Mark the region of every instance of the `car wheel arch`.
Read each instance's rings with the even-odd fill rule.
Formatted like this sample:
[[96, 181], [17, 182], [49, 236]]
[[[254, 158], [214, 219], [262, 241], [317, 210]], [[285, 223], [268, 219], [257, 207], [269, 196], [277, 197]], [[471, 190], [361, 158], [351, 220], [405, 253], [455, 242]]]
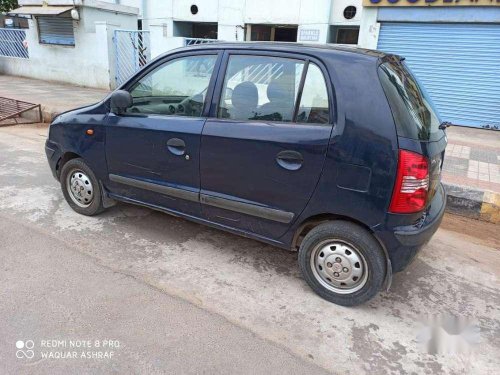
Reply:
[[62, 154], [58, 161], [56, 165], [56, 170], [58, 178], [60, 175], [60, 173], [64, 165], [65, 164], [70, 160], [78, 158], [81, 158], [81, 156], [73, 152], [66, 152]]
[[329, 213], [321, 213], [307, 218], [302, 221], [295, 231], [291, 245], [291, 249], [295, 251], [300, 247], [301, 241], [313, 228], [325, 222], [337, 220], [349, 221], [359, 225], [373, 233], [373, 231], [367, 226], [361, 222], [352, 218], [346, 216]]

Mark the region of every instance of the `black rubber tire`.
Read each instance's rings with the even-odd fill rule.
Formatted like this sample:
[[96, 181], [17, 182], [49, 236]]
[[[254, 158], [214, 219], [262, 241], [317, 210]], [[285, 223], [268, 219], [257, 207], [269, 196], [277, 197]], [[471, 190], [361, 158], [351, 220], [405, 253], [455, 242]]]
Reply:
[[[386, 275], [386, 257], [384, 252], [377, 240], [367, 230], [356, 224], [351, 222], [338, 220], [323, 223], [315, 227], [306, 235], [301, 244], [298, 255], [299, 265], [301, 271], [304, 278], [310, 287], [320, 296], [326, 300], [333, 303], [344, 306], [354, 306], [362, 304], [370, 300], [378, 293], [382, 286]], [[317, 279], [310, 266], [310, 259], [311, 253], [316, 245], [328, 239], [336, 239], [350, 243], [363, 255], [366, 261], [368, 269], [368, 278], [365, 285], [359, 290], [350, 294], [344, 294], [336, 293], [323, 286]]]
[[[63, 165], [60, 175], [60, 183], [63, 194], [67, 202], [75, 212], [88, 216], [93, 216], [101, 213], [104, 209], [102, 202], [102, 190], [99, 181], [89, 166], [80, 158], [70, 160]], [[80, 169], [88, 176], [94, 189], [94, 197], [91, 203], [88, 207], [80, 207], [72, 200], [66, 186], [66, 179], [69, 173], [75, 169]]]

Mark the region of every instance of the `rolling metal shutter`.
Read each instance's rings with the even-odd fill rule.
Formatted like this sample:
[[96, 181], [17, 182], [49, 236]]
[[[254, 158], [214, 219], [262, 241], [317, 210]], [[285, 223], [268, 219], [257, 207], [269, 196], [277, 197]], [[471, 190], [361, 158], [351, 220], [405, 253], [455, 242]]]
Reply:
[[73, 23], [72, 18], [59, 16], [41, 16], [36, 18], [38, 23], [39, 37], [40, 43], [51, 44], [68, 45], [75, 46]]
[[480, 127], [500, 125], [500, 25], [496, 24], [382, 23], [378, 43], [379, 50], [404, 56], [407, 63], [429, 93], [444, 121], [449, 121], [457, 125]]

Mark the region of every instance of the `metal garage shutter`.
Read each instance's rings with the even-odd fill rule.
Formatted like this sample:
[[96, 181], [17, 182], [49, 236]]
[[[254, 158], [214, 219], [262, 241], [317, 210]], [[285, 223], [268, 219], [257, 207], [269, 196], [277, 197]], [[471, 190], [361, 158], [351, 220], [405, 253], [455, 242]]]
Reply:
[[423, 84], [433, 100], [443, 120], [459, 125], [480, 127], [485, 126], [500, 125], [500, 25], [474, 24], [440, 24], [418, 23], [382, 23], [378, 43], [379, 50], [404, 56], [408, 65]]
[[37, 18], [40, 43], [50, 44], [71, 45], [71, 46], [75, 45], [74, 36], [73, 22], [72, 18], [59, 16], [41, 16]]

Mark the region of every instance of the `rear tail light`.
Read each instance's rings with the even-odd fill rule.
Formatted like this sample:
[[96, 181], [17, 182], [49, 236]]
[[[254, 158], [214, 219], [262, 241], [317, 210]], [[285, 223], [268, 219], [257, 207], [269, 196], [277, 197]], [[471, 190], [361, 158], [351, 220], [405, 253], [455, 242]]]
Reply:
[[389, 211], [393, 213], [412, 213], [420, 211], [424, 209], [427, 201], [427, 197], [429, 189], [429, 164], [427, 158], [419, 154], [404, 150], [399, 150], [399, 157], [397, 171], [397, 176], [391, 201]]

